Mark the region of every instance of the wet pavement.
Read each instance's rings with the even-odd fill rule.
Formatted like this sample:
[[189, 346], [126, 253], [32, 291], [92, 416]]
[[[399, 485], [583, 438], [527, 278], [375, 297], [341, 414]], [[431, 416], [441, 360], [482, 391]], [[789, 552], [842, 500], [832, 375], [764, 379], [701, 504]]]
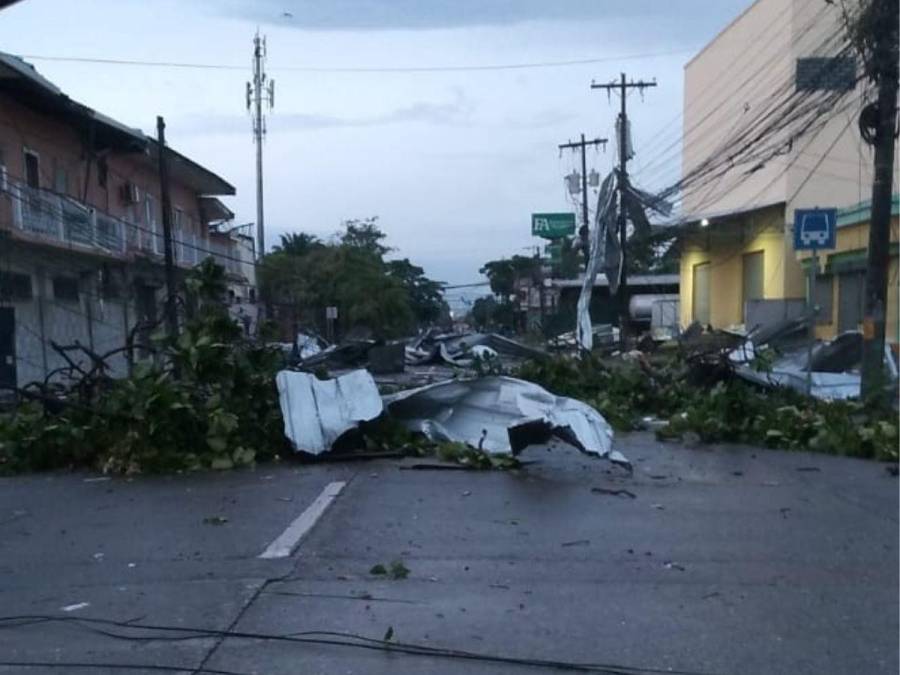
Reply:
[[[393, 461], [302, 466], [290, 463], [228, 473], [173, 477], [99, 480], [90, 475], [43, 475], [0, 479], [0, 614], [6, 617], [52, 616], [234, 631], [243, 637], [209, 635], [174, 641], [121, 639], [174, 634], [123, 628], [77, 623], [0, 622], [0, 662], [21, 664], [0, 668], [0, 672], [161, 672], [145, 666], [171, 667], [173, 672], [292, 673], [459, 673], [559, 672], [549, 667], [405, 654], [377, 642], [391, 632], [390, 645], [409, 643], [496, 656], [710, 673], [896, 673], [898, 669], [898, 483], [880, 463], [731, 446], [685, 447], [634, 434], [618, 436], [614, 447], [634, 461], [634, 474], [565, 449], [527, 451], [522, 459], [534, 461], [516, 472], [412, 471]], [[335, 480], [348, 483], [290, 558], [266, 560], [257, 557]], [[371, 566], [397, 560], [410, 570], [406, 579], [370, 575]], [[285, 642], [261, 637], [289, 634], [317, 642]], [[376, 640], [348, 646], [348, 633]], [[48, 665], [24, 669], [24, 662]]]

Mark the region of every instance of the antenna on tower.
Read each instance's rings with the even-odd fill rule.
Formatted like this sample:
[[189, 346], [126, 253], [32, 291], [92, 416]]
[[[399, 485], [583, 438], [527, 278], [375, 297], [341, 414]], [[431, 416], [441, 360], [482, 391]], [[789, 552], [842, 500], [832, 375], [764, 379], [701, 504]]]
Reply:
[[263, 192], [263, 156], [262, 151], [263, 141], [266, 131], [264, 105], [270, 112], [274, 105], [274, 80], [268, 80], [265, 70], [265, 62], [267, 50], [266, 36], [260, 36], [258, 29], [253, 40], [253, 82], [246, 82], [246, 104], [253, 116], [253, 122], [252, 126], [256, 151], [257, 197], [257, 255], [260, 260], [265, 255], [265, 242]]

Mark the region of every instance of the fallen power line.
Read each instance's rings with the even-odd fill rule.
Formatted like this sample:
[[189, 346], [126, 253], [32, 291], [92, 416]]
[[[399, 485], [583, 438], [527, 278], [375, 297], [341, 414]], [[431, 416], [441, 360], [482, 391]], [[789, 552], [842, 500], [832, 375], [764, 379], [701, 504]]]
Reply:
[[[375, 639], [353, 633], [332, 631], [306, 631], [281, 635], [243, 631], [142, 624], [134, 622], [94, 618], [65, 617], [49, 615], [0, 616], [0, 630], [48, 623], [70, 623], [92, 632], [111, 638], [134, 642], [167, 641], [182, 641], [215, 637], [231, 639], [257, 640], [341, 647], [446, 659], [495, 663], [525, 667], [550, 668], [563, 671], [604, 673], [610, 675], [711, 675], [697, 671], [638, 667], [600, 663], [583, 663], [542, 659], [523, 658]], [[155, 631], [157, 635], [135, 635], [116, 632], [114, 628], [136, 631]], [[225, 675], [243, 675], [222, 670], [196, 669], [197, 673], [221, 673]], [[28, 666], [28, 662], [0, 662], [0, 666]], [[158, 669], [171, 672], [166, 665]], [[190, 667], [180, 667], [181, 671], [193, 669]], [[102, 668], [104, 664], [92, 664]]]

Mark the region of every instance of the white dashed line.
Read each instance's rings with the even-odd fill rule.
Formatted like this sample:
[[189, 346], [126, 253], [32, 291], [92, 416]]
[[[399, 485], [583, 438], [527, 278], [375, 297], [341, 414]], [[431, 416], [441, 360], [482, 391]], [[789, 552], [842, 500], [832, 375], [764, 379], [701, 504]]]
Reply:
[[346, 482], [337, 481], [328, 484], [314, 502], [295, 519], [284, 531], [279, 537], [272, 541], [259, 557], [265, 559], [273, 559], [289, 557], [300, 541], [313, 527], [329, 506], [345, 487]]

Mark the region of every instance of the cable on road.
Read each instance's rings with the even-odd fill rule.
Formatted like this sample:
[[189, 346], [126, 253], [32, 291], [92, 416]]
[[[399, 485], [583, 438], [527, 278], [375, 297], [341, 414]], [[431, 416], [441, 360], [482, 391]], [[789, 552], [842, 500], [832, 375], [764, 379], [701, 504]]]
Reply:
[[[167, 666], [152, 664], [133, 664], [102, 662], [76, 662], [54, 661], [49, 662], [33, 661], [0, 661], [0, 668], [10, 667], [21, 668], [30, 668], [95, 670], [99, 668], [109, 668], [117, 671], [130, 670], [183, 673], [191, 668], [183, 666]], [[250, 673], [217, 669], [202, 669], [195, 672], [211, 675], [250, 675]]]
[[[0, 629], [14, 628], [35, 623], [57, 622], [75, 624], [85, 629], [111, 638], [134, 642], [157, 641], [180, 641], [213, 637], [335, 646], [429, 657], [497, 663], [526, 667], [551, 668], [566, 671], [603, 673], [610, 675], [710, 675], [697, 671], [651, 668], [602, 663], [582, 663], [543, 659], [522, 658], [401, 642], [388, 642], [348, 632], [320, 631], [309, 631], [280, 635], [242, 631], [196, 628], [181, 626], [155, 625], [95, 618], [67, 617], [48, 615], [22, 615], [16, 616], [0, 617]], [[177, 635], [127, 635], [100, 627], [102, 626], [126, 629], [132, 631], [155, 631]], [[196, 673], [223, 673], [227, 672], [197, 668]], [[226, 675], [242, 675], [238, 673], [226, 673]], [[170, 667], [159, 667], [166, 671]], [[192, 669], [181, 667], [182, 671]], [[0, 661], [0, 666], [8, 665]], [[92, 664], [96, 667], [103, 664]]]

